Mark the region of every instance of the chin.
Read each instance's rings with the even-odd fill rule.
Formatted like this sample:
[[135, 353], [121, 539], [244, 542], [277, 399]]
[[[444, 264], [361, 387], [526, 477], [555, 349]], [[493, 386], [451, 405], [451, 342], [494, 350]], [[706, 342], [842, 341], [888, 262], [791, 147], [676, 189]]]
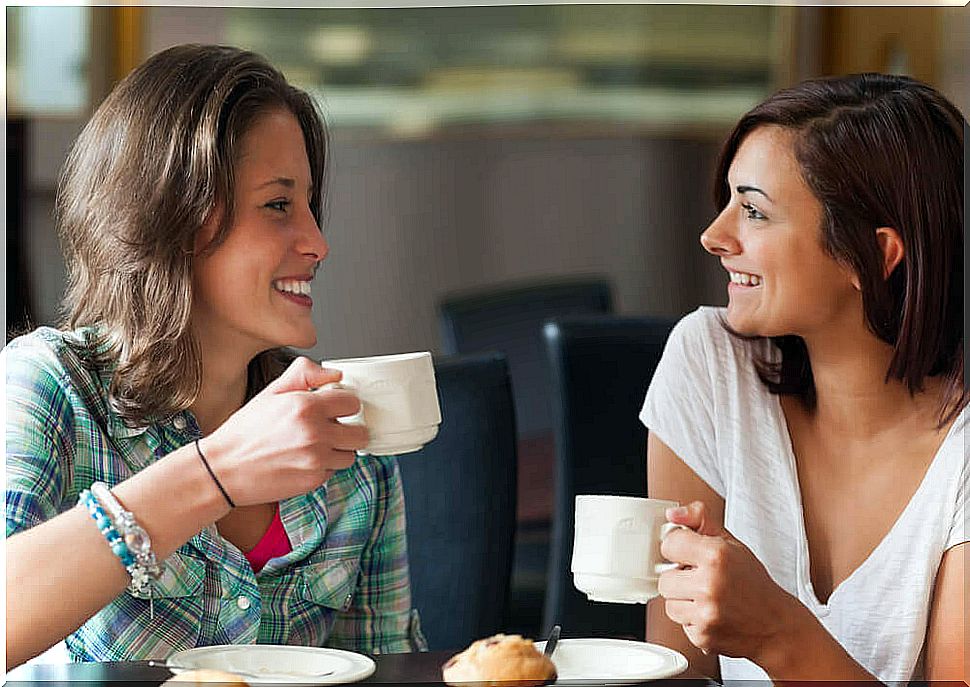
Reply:
[[303, 349], [311, 348], [317, 344], [317, 337], [315, 331], [313, 333], [295, 337], [288, 343], [283, 345], [294, 348]]
[[765, 327], [754, 318], [747, 313], [737, 311], [729, 306], [727, 313], [726, 320], [731, 329], [742, 336], [753, 337], [761, 337], [772, 336], [773, 334], [767, 332]]

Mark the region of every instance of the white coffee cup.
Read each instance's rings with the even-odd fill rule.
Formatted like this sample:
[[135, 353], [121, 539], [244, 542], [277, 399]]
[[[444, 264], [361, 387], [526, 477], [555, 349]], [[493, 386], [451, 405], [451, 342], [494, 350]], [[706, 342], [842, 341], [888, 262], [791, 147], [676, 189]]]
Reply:
[[441, 418], [432, 358], [429, 352], [399, 354], [323, 361], [322, 367], [339, 370], [344, 374], [340, 383], [327, 385], [323, 388], [345, 388], [356, 394], [361, 402], [361, 412], [337, 421], [347, 424], [364, 424], [371, 435], [367, 447], [356, 452], [361, 455], [399, 455], [419, 450], [437, 435]]
[[571, 567], [575, 587], [592, 601], [622, 603], [645, 603], [658, 595], [657, 585], [659, 576], [665, 570], [676, 568], [677, 564], [666, 561], [660, 553], [660, 543], [669, 531], [681, 526], [666, 522], [665, 509], [680, 505], [673, 501], [623, 496], [595, 495], [577, 495], [575, 503], [575, 530]]

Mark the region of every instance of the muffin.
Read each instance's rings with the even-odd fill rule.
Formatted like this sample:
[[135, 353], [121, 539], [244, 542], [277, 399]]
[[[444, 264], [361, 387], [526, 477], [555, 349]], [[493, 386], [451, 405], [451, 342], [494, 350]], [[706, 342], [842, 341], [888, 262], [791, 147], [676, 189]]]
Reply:
[[219, 670], [209, 669], [196, 669], [179, 673], [165, 681], [162, 685], [179, 685], [179, 687], [186, 685], [206, 685], [210, 686], [215, 683], [226, 685], [243, 685], [248, 687], [248, 683], [236, 674]]
[[552, 661], [537, 650], [532, 640], [526, 639], [519, 635], [498, 634], [491, 637], [473, 642], [466, 650], [452, 657], [442, 666], [443, 680], [454, 687], [532, 687], [548, 684], [556, 680], [556, 669]]

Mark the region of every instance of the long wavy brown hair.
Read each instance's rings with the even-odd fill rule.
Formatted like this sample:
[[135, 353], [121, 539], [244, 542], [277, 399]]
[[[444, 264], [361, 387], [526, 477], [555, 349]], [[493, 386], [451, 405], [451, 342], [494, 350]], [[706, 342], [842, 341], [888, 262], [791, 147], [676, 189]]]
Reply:
[[[939, 411], [939, 426], [944, 426], [967, 405], [970, 395], [964, 373], [964, 133], [967, 122], [958, 109], [930, 86], [907, 77], [870, 73], [805, 81], [775, 94], [743, 116], [724, 144], [715, 177], [714, 200], [719, 212], [731, 199], [727, 176], [732, 161], [746, 135], [764, 125], [779, 125], [795, 132], [794, 153], [804, 179], [823, 207], [822, 238], [825, 251], [858, 274], [866, 325], [878, 338], [894, 347], [886, 378], [903, 382], [912, 394], [923, 391], [926, 378], [938, 376], [944, 381]], [[795, 395], [809, 408], [815, 407], [816, 390], [805, 342], [798, 336], [781, 336], [770, 339], [781, 352], [781, 362], [758, 361], [759, 376], [772, 393]], [[894, 227], [901, 237], [906, 257], [886, 279], [875, 231], [877, 227]]]
[[[230, 47], [209, 45], [180, 45], [154, 55], [120, 82], [95, 112], [71, 150], [60, 177], [56, 204], [57, 222], [68, 271], [61, 324], [69, 328], [94, 327], [96, 342], [84, 352], [96, 363], [115, 365], [109, 393], [112, 406], [129, 425], [142, 426], [188, 408], [196, 400], [201, 381], [201, 355], [191, 332], [193, 253], [196, 233], [217, 205], [228, 209], [207, 251], [221, 244], [231, 226], [235, 186], [233, 168], [243, 136], [261, 114], [281, 107], [293, 113], [302, 128], [313, 181], [311, 209], [321, 227], [328, 151], [326, 127], [318, 110], [308, 94], [288, 84], [283, 75], [258, 54]], [[282, 348], [260, 353], [249, 365], [249, 398], [281, 371], [293, 354]]]

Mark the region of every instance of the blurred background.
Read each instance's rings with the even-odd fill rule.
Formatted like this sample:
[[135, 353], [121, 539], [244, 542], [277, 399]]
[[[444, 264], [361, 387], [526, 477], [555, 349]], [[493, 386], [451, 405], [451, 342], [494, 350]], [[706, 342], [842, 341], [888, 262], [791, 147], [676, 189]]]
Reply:
[[439, 348], [435, 304], [447, 293], [536, 278], [594, 274], [610, 279], [617, 313], [681, 314], [703, 303], [724, 302], [724, 277], [698, 246], [698, 235], [712, 215], [710, 174], [721, 138], [741, 114], [773, 90], [808, 76], [875, 70], [909, 73], [941, 89], [966, 112], [970, 109], [970, 12], [969, 8], [646, 5], [550, 5], [368, 9], [296, 9], [228, 7], [6, 7], [7, 71], [7, 325], [52, 323], [57, 317], [64, 272], [51, 216], [57, 172], [80, 127], [116, 81], [150, 54], [179, 42], [222, 42], [261, 51], [295, 83], [318, 96], [334, 136], [327, 233], [333, 252], [315, 282], [317, 358]]
[[[697, 237], [712, 217], [711, 176], [720, 141], [740, 115], [774, 90], [811, 76], [874, 70], [909, 74], [936, 86], [965, 112], [970, 112], [970, 9], [963, 7], [810, 7], [686, 5], [542, 5], [414, 8], [295, 9], [234, 7], [6, 7], [7, 84], [6, 331], [56, 322], [65, 274], [52, 217], [57, 175], [67, 151], [86, 119], [114, 84], [143, 59], [165, 47], [184, 42], [228, 43], [258, 51], [319, 100], [333, 135], [326, 233], [332, 249], [313, 286], [319, 341], [310, 354], [318, 358], [423, 350], [441, 353], [440, 306], [450, 296], [548, 280], [591, 278], [610, 284], [613, 311], [621, 315], [681, 315], [703, 304], [724, 304], [726, 280], [717, 263], [701, 250]], [[551, 458], [526, 456], [520, 447], [519, 529], [513, 587], [520, 591], [516, 628], [534, 634], [542, 595], [521, 592], [541, 585], [544, 568], [541, 527], [533, 553], [528, 548], [529, 523], [548, 523]]]

